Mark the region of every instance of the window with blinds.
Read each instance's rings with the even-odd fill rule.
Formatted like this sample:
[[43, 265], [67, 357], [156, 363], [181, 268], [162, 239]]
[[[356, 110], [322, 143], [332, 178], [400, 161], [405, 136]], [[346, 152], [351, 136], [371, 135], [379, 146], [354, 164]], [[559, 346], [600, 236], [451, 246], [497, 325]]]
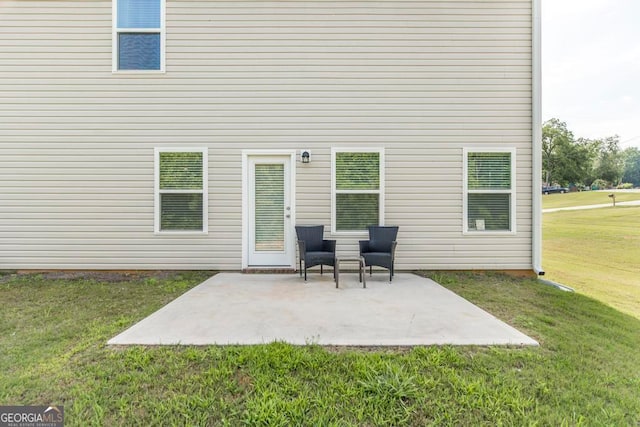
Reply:
[[336, 150], [332, 151], [333, 157], [333, 168], [334, 172], [332, 229], [337, 232], [350, 231], [365, 231], [369, 225], [378, 225], [382, 223], [383, 191], [383, 153], [381, 149], [369, 150]]
[[515, 197], [515, 177], [514, 164], [515, 150], [500, 150], [475, 151], [465, 150], [464, 154], [465, 158], [465, 231], [476, 232], [499, 231], [514, 231]]
[[180, 231], [201, 232], [206, 231], [207, 211], [207, 171], [206, 162], [207, 148], [187, 149], [180, 151], [172, 149], [158, 148], [155, 155], [156, 171], [156, 232], [171, 231]]
[[285, 173], [283, 164], [255, 164], [255, 198], [254, 202], [255, 252], [268, 251], [285, 251], [285, 224], [284, 220], [285, 202]]
[[113, 0], [115, 9], [114, 36], [114, 71], [140, 70], [153, 71], [159, 71], [163, 69], [164, 56], [163, 37], [164, 17], [163, 19], [164, 0]]

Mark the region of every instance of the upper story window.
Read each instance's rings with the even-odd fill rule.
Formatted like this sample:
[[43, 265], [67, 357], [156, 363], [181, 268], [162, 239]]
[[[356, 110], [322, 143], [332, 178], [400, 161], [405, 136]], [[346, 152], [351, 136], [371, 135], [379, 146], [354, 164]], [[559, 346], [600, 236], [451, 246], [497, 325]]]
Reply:
[[332, 149], [332, 232], [359, 232], [366, 231], [368, 225], [383, 225], [384, 187], [384, 150], [380, 148], [370, 148], [344, 149]]
[[113, 71], [164, 71], [164, 13], [165, 5], [164, 0], [113, 0], [113, 27], [113, 44], [114, 48], [113, 61]]
[[515, 232], [515, 149], [504, 149], [492, 149], [464, 150], [464, 232]]

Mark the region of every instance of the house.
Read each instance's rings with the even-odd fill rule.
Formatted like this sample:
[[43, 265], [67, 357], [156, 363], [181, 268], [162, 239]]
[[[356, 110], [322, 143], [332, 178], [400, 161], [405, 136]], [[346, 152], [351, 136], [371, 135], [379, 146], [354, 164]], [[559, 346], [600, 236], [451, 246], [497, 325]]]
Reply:
[[214, 0], [3, 0], [0, 7], [0, 269], [199, 269], [296, 268], [294, 224], [325, 224], [326, 236], [338, 240], [338, 254], [357, 253], [357, 241], [366, 237], [365, 226], [374, 223], [400, 226], [396, 269], [457, 269], [540, 270], [540, 141], [539, 0], [218, 1]]

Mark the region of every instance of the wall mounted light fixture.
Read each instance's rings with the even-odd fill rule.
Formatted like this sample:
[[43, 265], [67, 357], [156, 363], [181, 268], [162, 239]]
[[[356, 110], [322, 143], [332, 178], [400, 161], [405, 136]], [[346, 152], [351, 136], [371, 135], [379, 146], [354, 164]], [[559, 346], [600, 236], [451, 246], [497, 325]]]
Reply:
[[306, 149], [302, 149], [300, 153], [301, 158], [301, 162], [305, 164], [310, 163], [310, 150]]

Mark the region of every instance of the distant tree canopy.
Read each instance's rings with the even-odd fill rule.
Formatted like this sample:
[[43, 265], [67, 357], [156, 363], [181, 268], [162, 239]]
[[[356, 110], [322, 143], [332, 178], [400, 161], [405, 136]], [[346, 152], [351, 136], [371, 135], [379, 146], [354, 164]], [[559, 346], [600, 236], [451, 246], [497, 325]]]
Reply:
[[627, 183], [631, 183], [635, 186], [640, 186], [640, 149], [635, 147], [631, 147], [623, 151], [624, 163], [623, 182]]
[[615, 186], [623, 182], [629, 182], [640, 186], [640, 151], [636, 148], [620, 149], [618, 135], [600, 139], [575, 138], [572, 132], [567, 127], [566, 123], [554, 118], [543, 123], [542, 136], [542, 147], [543, 179], [548, 185], [555, 184], [567, 185], [572, 184], [589, 186], [596, 180], [604, 180], [610, 185]]

